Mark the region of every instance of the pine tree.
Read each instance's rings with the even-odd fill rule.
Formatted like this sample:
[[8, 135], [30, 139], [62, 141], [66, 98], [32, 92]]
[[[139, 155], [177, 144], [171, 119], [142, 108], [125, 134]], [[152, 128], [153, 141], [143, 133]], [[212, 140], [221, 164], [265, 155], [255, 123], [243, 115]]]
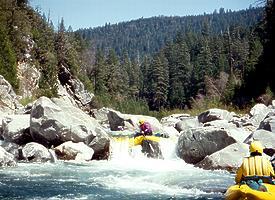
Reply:
[[66, 46], [66, 37], [65, 33], [66, 31], [64, 23], [64, 19], [62, 18], [61, 17], [61, 22], [59, 23], [57, 37], [56, 35], [56, 40], [55, 47], [57, 56], [58, 66], [61, 67], [62, 65], [66, 67], [65, 57], [66, 51], [65, 44]]
[[170, 46], [167, 56], [169, 68], [169, 92], [168, 96], [170, 107], [175, 107], [184, 108], [187, 104], [189, 107], [190, 91], [190, 82], [191, 74], [192, 68], [191, 70], [190, 55], [187, 46], [185, 43], [184, 38], [179, 35], [178, 34], [178, 38], [176, 40], [176, 44], [172, 46]]
[[95, 94], [99, 94], [97, 95], [104, 94], [106, 91], [107, 93], [107, 70], [106, 65], [103, 54], [101, 50], [98, 50], [95, 58], [95, 62], [94, 77], [94, 87]]
[[163, 51], [162, 51], [156, 55], [153, 59], [152, 63], [150, 67], [150, 74], [149, 76], [150, 80], [149, 84], [150, 90], [149, 89], [150, 97], [149, 95], [150, 101], [149, 106], [150, 104], [151, 109], [158, 110], [159, 110], [164, 107], [167, 103], [168, 88], [169, 82], [169, 73], [167, 59], [166, 59]]
[[127, 52], [126, 51], [125, 49], [123, 53], [120, 69], [121, 67], [121, 71], [122, 75], [121, 73], [122, 80], [121, 87], [123, 91], [124, 96], [125, 95], [128, 95], [129, 91], [127, 90], [129, 90], [130, 78], [130, 72], [132, 68], [132, 64]]
[[115, 96], [123, 93], [123, 87], [121, 87], [121, 82], [122, 78], [121, 76], [120, 65], [119, 60], [114, 50], [115, 49], [111, 49], [108, 54], [106, 62], [107, 68], [107, 80], [106, 84], [108, 91], [108, 93]]
[[140, 67], [141, 76], [140, 77], [140, 97], [143, 98], [148, 98], [149, 96], [149, 84], [148, 84], [150, 81], [149, 73], [150, 69], [150, 60], [146, 55], [143, 59], [143, 60]]
[[131, 97], [135, 97], [137, 98], [139, 94], [140, 84], [140, 77], [141, 75], [140, 68], [139, 64], [137, 60], [135, 60], [132, 62], [132, 66], [130, 70], [129, 77], [129, 92]]

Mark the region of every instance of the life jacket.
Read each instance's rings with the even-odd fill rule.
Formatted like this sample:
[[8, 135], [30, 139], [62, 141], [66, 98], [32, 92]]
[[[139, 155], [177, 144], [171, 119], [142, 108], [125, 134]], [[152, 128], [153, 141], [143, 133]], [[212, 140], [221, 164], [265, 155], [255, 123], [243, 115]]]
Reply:
[[147, 122], [146, 122], [140, 125], [140, 131], [142, 131], [146, 134], [151, 134], [152, 133], [152, 129], [151, 125]]
[[269, 160], [266, 158], [262, 156], [249, 156], [251, 157], [244, 158], [242, 165], [240, 167], [237, 172], [235, 179], [236, 183], [240, 183], [240, 182], [244, 177], [255, 176], [270, 176], [274, 177], [274, 171], [272, 166]]

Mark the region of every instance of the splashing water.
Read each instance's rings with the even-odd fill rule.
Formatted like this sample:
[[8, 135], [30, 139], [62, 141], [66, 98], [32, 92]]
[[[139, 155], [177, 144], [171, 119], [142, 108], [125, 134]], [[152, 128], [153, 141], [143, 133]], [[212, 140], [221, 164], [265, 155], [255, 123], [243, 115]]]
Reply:
[[175, 154], [175, 141], [167, 139], [160, 140], [160, 143], [164, 159], [150, 159], [144, 156], [141, 152], [141, 147], [137, 146], [130, 149], [128, 147], [128, 139], [119, 142], [113, 141], [111, 145], [112, 147], [112, 155], [110, 160], [106, 161], [94, 161], [82, 163], [57, 161], [57, 163], [31, 164], [25, 164], [21, 163], [18, 167], [12, 168], [0, 169], [0, 199], [49, 199], [53, 200], [66, 199], [169, 199], [200, 199], [223, 199], [223, 193], [229, 185], [233, 185], [233, 176], [225, 171], [208, 171], [193, 167], [182, 160], [177, 158]]

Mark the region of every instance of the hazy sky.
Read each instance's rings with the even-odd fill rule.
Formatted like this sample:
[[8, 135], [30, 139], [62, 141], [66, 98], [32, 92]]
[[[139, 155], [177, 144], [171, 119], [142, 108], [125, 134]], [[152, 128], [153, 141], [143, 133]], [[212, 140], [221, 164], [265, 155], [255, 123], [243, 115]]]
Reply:
[[39, 10], [47, 15], [50, 12], [51, 19], [55, 25], [63, 16], [67, 28], [70, 24], [74, 30], [81, 28], [85, 28], [102, 26], [106, 23], [110, 23], [112, 24], [124, 21], [129, 21], [134, 19], [138, 19], [142, 17], [147, 18], [149, 17], [162, 15], [167, 16], [180, 16], [193, 15], [207, 13], [211, 13], [216, 9], [222, 8], [234, 10], [246, 9], [251, 5], [256, 7], [255, 0], [29, 0], [31, 4], [34, 8], [39, 8]]

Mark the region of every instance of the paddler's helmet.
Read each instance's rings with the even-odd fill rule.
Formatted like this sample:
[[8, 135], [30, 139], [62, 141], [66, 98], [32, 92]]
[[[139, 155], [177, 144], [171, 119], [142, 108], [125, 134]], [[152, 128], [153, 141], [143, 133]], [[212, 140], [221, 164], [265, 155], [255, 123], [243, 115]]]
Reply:
[[263, 148], [262, 144], [258, 141], [255, 141], [251, 142], [249, 149], [251, 154], [252, 153], [255, 152], [256, 153], [257, 152], [261, 154], [263, 154]]
[[145, 119], [140, 119], [139, 122], [140, 126], [141, 125], [145, 123]]

